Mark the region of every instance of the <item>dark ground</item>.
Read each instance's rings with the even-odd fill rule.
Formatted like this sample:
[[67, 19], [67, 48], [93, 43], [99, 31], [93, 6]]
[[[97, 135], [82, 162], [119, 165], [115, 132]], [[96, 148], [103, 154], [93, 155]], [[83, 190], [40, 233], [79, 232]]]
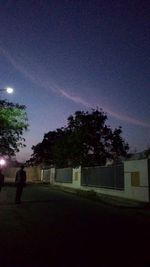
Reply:
[[98, 266], [102, 267], [121, 266], [141, 266], [145, 267], [150, 266], [150, 216], [146, 216], [138, 213], [137, 209], [124, 209], [111, 206], [96, 202], [54, 189], [48, 186], [42, 185], [30, 185], [25, 188], [23, 193], [22, 204], [18, 205], [14, 205], [15, 188], [8, 186], [1, 192], [0, 209], [0, 267], [32, 267], [41, 267], [54, 266], [63, 267], [73, 267]]

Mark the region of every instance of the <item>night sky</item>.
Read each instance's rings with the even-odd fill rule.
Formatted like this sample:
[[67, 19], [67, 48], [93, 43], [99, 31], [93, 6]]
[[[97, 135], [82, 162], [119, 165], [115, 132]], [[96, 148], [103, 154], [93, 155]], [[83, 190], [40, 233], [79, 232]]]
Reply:
[[117, 1], [72, 0], [26, 1], [0, 0], [0, 89], [9, 86], [15, 89], [14, 95], [2, 95], [10, 101], [26, 105], [30, 126], [29, 130], [25, 135], [27, 147], [20, 152], [18, 156], [19, 160], [27, 159], [31, 153], [31, 146], [41, 142], [44, 134], [50, 130], [54, 130], [65, 125], [67, 117], [77, 110], [89, 110], [100, 106], [108, 115], [108, 124], [113, 128], [121, 125], [123, 129], [123, 136], [129, 144], [132, 150], [140, 151], [150, 146], [150, 112], [149, 65], [150, 59], [149, 54], [150, 2], [142, 0]]

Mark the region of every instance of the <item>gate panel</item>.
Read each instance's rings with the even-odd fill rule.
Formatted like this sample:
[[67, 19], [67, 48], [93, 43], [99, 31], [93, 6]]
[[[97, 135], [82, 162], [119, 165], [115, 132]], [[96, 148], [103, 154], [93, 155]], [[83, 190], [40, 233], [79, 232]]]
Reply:
[[50, 182], [50, 169], [43, 169], [43, 182]]
[[120, 189], [124, 189], [124, 167], [123, 165], [119, 165], [117, 166], [113, 166], [103, 167], [97, 166], [99, 167], [90, 167], [82, 168], [81, 175], [81, 185], [91, 186], [109, 188]]
[[71, 183], [72, 181], [72, 168], [62, 168], [60, 169], [56, 169], [56, 173], [55, 180], [57, 182], [67, 183]]

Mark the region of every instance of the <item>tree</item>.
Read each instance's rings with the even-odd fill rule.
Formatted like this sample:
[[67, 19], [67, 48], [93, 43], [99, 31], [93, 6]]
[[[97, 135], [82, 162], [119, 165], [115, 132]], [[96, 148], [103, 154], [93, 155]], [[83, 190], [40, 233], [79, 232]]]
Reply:
[[24, 142], [25, 140], [22, 136], [24, 132], [28, 127], [28, 123], [27, 114], [25, 110], [27, 108], [23, 105], [21, 105], [9, 102], [5, 100], [0, 100], [0, 155], [6, 156], [11, 157], [9, 156], [14, 156], [18, 151], [19, 153], [19, 148], [25, 146]]
[[63, 128], [52, 131], [51, 131], [45, 134], [44, 133], [44, 137], [41, 143], [36, 144], [38, 145], [32, 146], [32, 148], [33, 152], [31, 157], [30, 160], [27, 161], [27, 164], [32, 165], [36, 165], [42, 163], [49, 165], [51, 164], [55, 164], [56, 160], [54, 155], [55, 155], [54, 151], [54, 147], [57, 141], [64, 137], [63, 134], [64, 133]]
[[[44, 137], [43, 141], [41, 145], [42, 149], [42, 153], [44, 154], [43, 158], [51, 159], [51, 163], [55, 164], [59, 167], [76, 166], [78, 165], [87, 166], [105, 165], [108, 158], [116, 161], [120, 156], [126, 156], [127, 152], [129, 148], [128, 144], [124, 141], [121, 135], [122, 133], [122, 128], [120, 127], [113, 130], [108, 126], [106, 124], [107, 119], [107, 115], [101, 110], [96, 109], [95, 111], [93, 108], [91, 112], [77, 111], [72, 115], [68, 118], [66, 127], [59, 129], [53, 132], [55, 138], [52, 138], [52, 132], [47, 133]], [[40, 161], [42, 161], [42, 155], [39, 155], [37, 150], [39, 146], [35, 146], [34, 149], [33, 156], [35, 159], [39, 157]]]
[[57, 158], [57, 162], [59, 162], [59, 158], [61, 159], [63, 153], [63, 158], [67, 160], [69, 165], [74, 166], [79, 165], [88, 166], [105, 165], [108, 158], [116, 161], [121, 156], [126, 156], [129, 146], [125, 142], [121, 136], [122, 132], [122, 128], [120, 127], [113, 130], [108, 126], [106, 125], [107, 115], [101, 110], [96, 109], [95, 111], [93, 108], [91, 112], [78, 111], [72, 116], [68, 117], [68, 124], [65, 130], [65, 140], [58, 141], [55, 145], [57, 148], [59, 144], [60, 149], [57, 150], [60, 152], [55, 155]]
[[56, 134], [55, 131], [51, 131], [46, 134], [45, 134], [43, 139], [42, 142], [37, 144], [38, 145], [32, 146], [33, 153], [30, 160], [26, 162], [30, 165], [30, 164], [35, 165], [39, 164], [43, 162], [47, 164], [53, 164], [52, 148], [54, 144]]

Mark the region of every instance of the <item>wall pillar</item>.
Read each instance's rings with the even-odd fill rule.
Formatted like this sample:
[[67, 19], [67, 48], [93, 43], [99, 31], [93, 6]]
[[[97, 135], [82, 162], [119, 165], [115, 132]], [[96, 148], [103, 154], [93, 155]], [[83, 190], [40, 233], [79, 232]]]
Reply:
[[125, 188], [125, 197], [128, 198], [140, 201], [149, 202], [149, 194], [148, 167], [148, 160], [146, 159], [142, 159], [140, 160], [125, 161], [124, 164], [124, 168]]
[[78, 167], [74, 168], [73, 167], [72, 173], [73, 183], [73, 187], [76, 188], [80, 188], [81, 184], [81, 166]]

